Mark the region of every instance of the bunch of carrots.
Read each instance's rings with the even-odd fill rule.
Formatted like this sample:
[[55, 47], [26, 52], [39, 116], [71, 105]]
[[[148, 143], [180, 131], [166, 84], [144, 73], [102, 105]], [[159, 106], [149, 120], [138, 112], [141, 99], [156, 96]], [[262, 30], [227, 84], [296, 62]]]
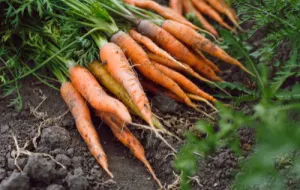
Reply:
[[[206, 53], [230, 64], [238, 66], [245, 71], [251, 74], [239, 61], [232, 57], [211, 41], [197, 32], [199, 28], [188, 21], [181, 15], [172, 10], [149, 0], [92, 0], [54, 1], [53, 9], [41, 22], [37, 21], [34, 25], [28, 26], [31, 22], [25, 22], [16, 32], [25, 31], [21, 36], [27, 42], [32, 54], [37, 65], [33, 72], [46, 65], [61, 83], [60, 92], [76, 122], [77, 129], [88, 146], [90, 151], [109, 176], [114, 177], [109, 170], [107, 158], [91, 119], [91, 115], [88, 105], [93, 109], [94, 113], [102, 119], [111, 129], [114, 134], [146, 166], [156, 182], [162, 187], [161, 183], [156, 176], [145, 156], [144, 149], [138, 140], [128, 129], [127, 125], [138, 126], [151, 131], [174, 151], [176, 151], [160, 134], [164, 133], [176, 137], [162, 126], [153, 113], [144, 89], [154, 94], [162, 92], [173, 99], [200, 111], [199, 107], [191, 100], [202, 101], [214, 109], [213, 103], [217, 101], [213, 96], [205, 92], [187, 77], [192, 77], [206, 83], [218, 86], [214, 83], [224, 81], [217, 75], [222, 72], [217, 65], [205, 57]], [[83, 65], [79, 65], [71, 55], [65, 55], [64, 51], [76, 43], [78, 38], [91, 40], [92, 47], [98, 48], [98, 53], [93, 53], [94, 61], [85, 60]], [[58, 26], [54, 29], [48, 26], [46, 21], [49, 17], [54, 22], [58, 20], [69, 25], [68, 27], [80, 28], [77, 33], [73, 31], [73, 35], [68, 34]], [[143, 119], [149, 126], [133, 123], [131, 113]], [[74, 41], [64, 47], [59, 39], [65, 36]], [[121, 20], [132, 26], [129, 28], [116, 23], [115, 19]], [[150, 9], [162, 15], [165, 19], [156, 14], [143, 9]], [[38, 12], [40, 7], [33, 7], [30, 8]], [[205, 3], [201, 0], [194, 0], [195, 5], [199, 2]], [[28, 75], [29, 73], [22, 75], [19, 79]], [[16, 1], [15, 6], [22, 6]], [[215, 1], [206, 1], [212, 4]]]

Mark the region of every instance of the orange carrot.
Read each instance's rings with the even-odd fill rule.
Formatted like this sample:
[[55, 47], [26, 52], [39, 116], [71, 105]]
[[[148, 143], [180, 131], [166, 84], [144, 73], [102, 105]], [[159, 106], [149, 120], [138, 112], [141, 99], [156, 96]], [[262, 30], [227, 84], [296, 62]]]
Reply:
[[111, 38], [111, 41], [115, 43], [121, 47], [125, 53], [131, 60], [135, 66], [135, 68], [143, 74], [143, 75], [156, 83], [161, 85], [173, 92], [185, 101], [189, 106], [194, 107], [196, 107], [195, 106], [182, 90], [173, 80], [166, 76], [158, 70], [156, 68], [151, 62], [143, 49], [127, 34], [121, 31], [120, 31]]
[[152, 53], [147, 52], [147, 54], [150, 59], [151, 60], [163, 65], [167, 66], [168, 67], [176, 70], [179, 71], [183, 72], [196, 78], [200, 80], [208, 83], [212, 83], [212, 82], [205, 78], [201, 76], [197, 73], [188, 65], [184, 63], [180, 63], [183, 64], [185, 68], [181, 67], [169, 60], [159, 56]]
[[167, 19], [175, 20], [176, 21], [192, 28], [198, 30], [199, 28], [190, 22], [186, 20], [183, 16], [177, 13], [173, 10], [167, 7], [165, 7], [153, 1], [147, 0], [123, 0], [125, 3], [133, 5], [143, 9], [149, 9], [156, 12], [162, 16], [163, 17]]
[[[222, 79], [218, 77], [212, 69], [206, 63], [202, 61], [195, 55], [184, 45], [168, 32], [164, 29], [160, 27], [149, 21], [144, 20], [139, 23], [138, 27], [138, 31], [143, 34], [149, 37], [172, 55], [182, 61], [189, 65], [195, 69], [203, 75], [208, 78], [215, 81], [222, 81]], [[190, 38], [190, 35], [185, 37]], [[178, 31], [179, 34], [182, 31]]]
[[198, 10], [196, 10], [192, 4], [191, 0], [183, 0], [183, 2], [184, 10], [185, 14], [196, 14], [194, 15], [198, 18], [202, 25], [204, 29], [205, 29], [212, 34], [217, 37], [219, 36], [218, 32], [216, 30], [203, 16]]
[[159, 186], [161, 188], [163, 187], [160, 181], [156, 176], [150, 164], [146, 158], [145, 153], [145, 151], [143, 147], [140, 143], [138, 139], [133, 135], [127, 127], [127, 126], [123, 124], [124, 122], [116, 116], [109, 113], [101, 113], [97, 115], [100, 115], [103, 120], [111, 129], [113, 133], [118, 139], [123, 144], [129, 148], [134, 156], [142, 162], [147, 168], [152, 176]]
[[206, 0], [211, 6], [219, 12], [226, 15], [234, 25], [238, 27], [238, 28], [242, 30], [237, 22], [237, 16], [233, 10], [222, 0]]
[[181, 2], [185, 0], [170, 0], [169, 4], [170, 8], [176, 12], [181, 15], [183, 14], [183, 2]]
[[131, 67], [125, 55], [119, 46], [113, 43], [107, 43], [101, 47], [100, 54], [101, 60], [106, 63], [106, 67], [109, 73], [121, 84], [122, 84], [137, 107], [145, 120], [152, 126], [153, 125], [152, 120], [152, 114], [149, 102], [137, 77]]
[[176, 82], [186, 91], [201, 97], [205, 99], [213, 102], [217, 100], [216, 99], [210, 95], [203, 91], [199, 88], [191, 81], [181, 74], [169, 68], [154, 62], [153, 63], [157, 69], [158, 69], [167, 76], [174, 80]]
[[81, 136], [87, 145], [90, 151], [97, 161], [109, 175], [111, 177], [113, 177], [112, 173], [109, 171], [108, 167], [107, 158], [105, 153], [100, 143], [100, 141], [96, 131], [92, 123], [90, 112], [86, 103], [82, 97], [72, 84], [71, 82], [64, 82], [66, 83], [62, 84], [60, 92], [62, 97], [69, 108], [71, 113], [75, 120], [76, 124], [76, 126]]
[[246, 72], [253, 75], [253, 74], [244, 67], [240, 62], [229, 55], [226, 52], [216, 45], [209, 40], [202, 36], [202, 35], [180, 23], [169, 20], [165, 20], [162, 26], [162, 27], [173, 35], [178, 39], [183, 42], [194, 48], [194, 49], [201, 50], [224, 61], [231, 64], [239, 66], [242, 69]]
[[222, 18], [218, 12], [217, 12], [212, 8], [205, 2], [202, 0], [192, 0], [193, 3], [198, 10], [202, 13], [207, 15], [214, 20], [224, 27], [230, 30], [232, 30], [232, 27], [225, 23], [225, 22]]
[[156, 45], [152, 40], [147, 37], [142, 35], [143, 34], [138, 33], [137, 31], [132, 29], [132, 30], [129, 31], [129, 34], [134, 40], [143, 45], [149, 50], [154, 53], [171, 61], [181, 66], [181, 67], [185, 67], [182, 64], [165, 51]]
[[129, 123], [131, 123], [132, 120], [130, 115], [126, 107], [119, 101], [107, 95], [105, 91], [102, 88], [94, 77], [85, 67], [79, 66], [73, 66], [69, 68], [69, 76], [74, 86], [79, 92], [95, 110], [100, 111], [104, 111], [115, 114], [116, 115], [121, 118], [125, 121]]
[[197, 53], [200, 59], [212, 68], [215, 72], [220, 73], [221, 73], [221, 71], [218, 67], [218, 66], [215, 65], [212, 61], [205, 57], [201, 51], [200, 50], [196, 50]]

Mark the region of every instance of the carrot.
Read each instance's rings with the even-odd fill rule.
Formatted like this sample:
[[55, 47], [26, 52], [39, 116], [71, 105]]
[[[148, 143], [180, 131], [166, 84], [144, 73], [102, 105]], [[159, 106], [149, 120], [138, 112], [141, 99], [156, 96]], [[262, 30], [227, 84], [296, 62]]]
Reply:
[[113, 133], [118, 139], [123, 144], [129, 148], [134, 156], [142, 162], [147, 168], [152, 176], [159, 186], [161, 188], [163, 187], [160, 181], [155, 174], [150, 164], [146, 158], [145, 153], [145, 151], [143, 147], [140, 143], [138, 139], [133, 135], [127, 127], [126, 125], [123, 125], [123, 121], [121, 120], [117, 117], [116, 116], [109, 113], [101, 113], [99, 114], [98, 114], [103, 120], [111, 129]]
[[181, 67], [185, 67], [183, 65], [169, 54], [155, 44], [152, 40], [147, 37], [142, 35], [143, 34], [138, 33], [137, 31], [132, 29], [132, 30], [129, 31], [129, 35], [136, 41], [139, 43], [140, 43], [145, 46], [146, 46], [147, 49], [154, 53], [171, 61], [181, 66]]
[[242, 69], [252, 75], [253, 75], [250, 71], [245, 68], [240, 62], [229, 55], [223, 50], [219, 47], [195, 31], [177, 22], [176, 22], [169, 20], [165, 20], [162, 26], [162, 27], [173, 35], [178, 39], [187, 44], [195, 49], [204, 51], [209, 54], [218, 58], [228, 63], [239, 66]]
[[214, 102], [216, 101], [216, 99], [210, 95], [203, 91], [199, 88], [191, 81], [181, 74], [169, 68], [154, 62], [153, 63], [157, 69], [158, 69], [167, 76], [174, 80], [176, 82], [186, 91], [199, 96], [207, 100]]
[[243, 30], [239, 25], [237, 22], [237, 15], [235, 13], [224, 1], [220, 0], [206, 0], [211, 6], [219, 12], [226, 15], [230, 20], [233, 24], [241, 30]]
[[181, 15], [183, 14], [183, 2], [181, 2], [185, 0], [170, 0], [169, 4], [170, 8], [176, 12]]
[[139, 80], [132, 69], [126, 57], [120, 47], [113, 43], [107, 43], [100, 49], [100, 55], [102, 62], [105, 62], [107, 70], [120, 84], [122, 84], [137, 107], [145, 120], [152, 126], [153, 125], [152, 120], [152, 115], [151, 108], [149, 102], [139, 81]]
[[192, 4], [191, 0], [183, 0], [183, 5], [185, 14], [192, 14], [194, 13], [197, 18], [198, 18], [202, 25], [204, 29], [205, 29], [212, 34], [217, 37], [219, 37], [219, 35], [215, 28], [208, 22], [198, 10], [196, 10]]
[[184, 100], [189, 106], [194, 107], [196, 107], [195, 106], [182, 90], [173, 80], [166, 76], [158, 70], [156, 68], [151, 62], [142, 48], [127, 34], [121, 31], [120, 31], [111, 38], [111, 41], [115, 43], [121, 47], [125, 53], [131, 60], [135, 66], [138, 71], [139, 71], [146, 77], [158, 84], [168, 89]]
[[91, 73], [84, 67], [80, 66], [73, 66], [69, 68], [69, 76], [74, 86], [79, 92], [87, 101], [92, 107], [98, 111], [104, 111], [115, 114], [116, 115], [121, 118], [125, 121], [129, 123], [131, 123], [132, 120], [130, 115], [126, 107], [120, 102], [118, 100], [111, 97], [106, 94], [105, 92]]
[[215, 65], [212, 61], [205, 57], [201, 51], [200, 50], [196, 50], [197, 53], [200, 59], [212, 68], [215, 72], [220, 73], [221, 73], [221, 71], [218, 67], [218, 66]]
[[221, 25], [229, 30], [232, 30], [232, 27], [225, 23], [225, 22], [222, 18], [218, 12], [217, 12], [212, 8], [205, 2], [202, 0], [192, 0], [193, 3], [196, 8], [202, 13], [207, 15], [211, 18], [217, 22]]
[[[149, 21], [144, 20], [139, 23], [138, 27], [138, 31], [143, 34], [149, 37], [172, 55], [182, 61], [189, 65], [195, 69], [203, 75], [208, 78], [215, 81], [222, 81], [209, 66], [202, 61], [198, 59], [199, 58], [195, 55], [184, 45], [168, 32], [164, 29], [160, 27]], [[189, 36], [186, 37], [189, 38]], [[182, 31], [177, 31], [180, 32]]]
[[71, 113], [75, 120], [76, 124], [76, 126], [81, 136], [85, 142], [87, 144], [90, 151], [97, 161], [103, 168], [108, 174], [109, 176], [113, 178], [113, 174], [109, 171], [108, 167], [107, 158], [105, 153], [100, 143], [99, 136], [98, 138], [97, 132], [94, 127], [91, 119], [90, 112], [86, 103], [82, 97], [79, 93], [75, 88], [71, 82], [66, 82], [62, 84], [60, 92], [62, 97], [69, 108]]
[[[127, 92], [122, 85], [115, 80], [108, 72], [105, 67], [103, 63], [102, 65], [99, 61], [95, 61], [90, 63], [88, 67], [93, 74], [101, 84], [113, 94], [121, 100], [133, 113], [134, 114], [143, 119], [144, 119], [141, 113], [137, 107], [132, 101], [130, 97]], [[170, 136], [172, 136], [180, 140], [179, 138], [167, 130], [153, 114], [152, 121], [153, 125], [158, 129]]]
[[153, 1], [147, 0], [123, 0], [125, 3], [136, 6], [143, 9], [149, 9], [156, 12], [162, 16], [163, 17], [167, 19], [175, 20], [176, 21], [192, 28], [193, 29], [198, 30], [199, 28], [190, 22], [186, 20], [183, 16], [177, 13], [173, 10], [167, 7], [165, 7]]

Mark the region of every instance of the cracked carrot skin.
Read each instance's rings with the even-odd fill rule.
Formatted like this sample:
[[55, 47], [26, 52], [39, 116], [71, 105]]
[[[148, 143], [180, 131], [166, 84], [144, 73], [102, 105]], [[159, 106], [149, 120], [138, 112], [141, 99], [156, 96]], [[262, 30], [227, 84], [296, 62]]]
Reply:
[[167, 76], [169, 77], [179, 84], [185, 91], [201, 97], [209, 101], [215, 102], [216, 101], [214, 97], [208, 94], [195, 85], [194, 83], [181, 74], [167, 67], [154, 62], [154, 64], [156, 67], [157, 68]]
[[95, 110], [108, 112], [114, 114], [123, 119], [126, 123], [131, 123], [132, 121], [131, 117], [126, 107], [118, 100], [107, 95], [93, 75], [91, 74], [89, 70], [84, 67], [76, 65], [78, 66], [69, 67], [69, 76], [74, 86], [77, 90], [84, 98]]
[[106, 67], [108, 72], [125, 88], [129, 95], [131, 99], [137, 107], [145, 120], [151, 125], [153, 125], [152, 120], [152, 113], [150, 105], [148, 99], [145, 94], [143, 89], [137, 77], [129, 63], [125, 55], [120, 47], [113, 43], [107, 43], [100, 49], [100, 57], [102, 61], [106, 63]]
[[192, 0], [184, 0], [183, 3], [184, 10], [185, 14], [190, 14], [194, 13], [197, 18], [198, 18], [202, 25], [204, 29], [205, 29], [212, 34], [217, 37], [219, 37], [219, 35], [217, 31], [203, 16], [199, 11], [195, 9], [191, 1]]
[[165, 30], [169, 32], [182, 42], [192, 47], [197, 50], [201, 50], [230, 64], [232, 64], [238, 66], [246, 72], [250, 74], [253, 74], [248, 70], [237, 60], [229, 55], [222, 49], [212, 42], [204, 37], [200, 34], [193, 30], [177, 22], [175, 22], [171, 20], [165, 20], [162, 26]]
[[168, 89], [184, 100], [187, 104], [188, 105], [192, 107], [196, 107], [195, 106], [183, 91], [173, 80], [166, 76], [161, 72], [152, 64], [144, 50], [127, 34], [121, 31], [120, 31], [111, 38], [111, 41], [119, 45], [124, 52], [131, 60], [135, 66], [136, 69], [140, 72], [147, 78], [160, 85]]
[[78, 91], [75, 88], [71, 82], [66, 82], [62, 84], [60, 91], [63, 99], [69, 108], [72, 115], [75, 120], [77, 129], [94, 157], [97, 161], [108, 174], [111, 177], [113, 177], [112, 173], [109, 171], [107, 157], [100, 142], [97, 132], [94, 127], [91, 118], [89, 109], [85, 101]]
[[187, 20], [186, 19], [186, 18], [181, 15], [177, 13], [173, 10], [167, 7], [165, 7], [153, 1], [147, 0], [123, 0], [125, 3], [136, 6], [143, 9], [149, 9], [156, 12], [160, 15], [166, 19], [169, 19], [174, 20], [190, 27], [193, 29], [198, 30], [199, 28]]
[[[144, 20], [139, 23], [138, 28], [137, 28], [140, 33], [149, 37], [164, 49], [172, 55], [181, 61], [189, 65], [199, 72], [202, 75], [211, 80], [216, 81], [222, 81], [222, 79], [216, 75], [213, 69], [203, 61], [202, 61], [194, 54], [182, 43], [174, 37], [174, 36], [164, 29], [160, 27], [149, 21]], [[166, 21], [170, 21], [165, 19], [164, 24]], [[191, 37], [187, 36], [187, 39]], [[188, 35], [188, 33], [184, 34]], [[181, 34], [181, 31], [177, 31], [180, 32]]]
[[145, 151], [143, 147], [139, 141], [130, 131], [124, 123], [124, 122], [114, 115], [107, 113], [102, 112], [100, 113], [95, 113], [100, 117], [101, 117], [106, 124], [110, 127], [115, 137], [117, 137], [119, 141], [131, 150], [132, 154], [144, 164], [149, 171], [155, 181], [156, 181], [160, 188], [162, 188], [163, 187], [160, 181], [157, 177], [146, 157], [145, 155]]
[[222, 18], [218, 12], [216, 11], [211, 7], [203, 0], [192, 0], [193, 3], [196, 8], [202, 13], [207, 15], [214, 20], [224, 27], [229, 30], [232, 30], [233, 28], [227, 24], [226, 23]]

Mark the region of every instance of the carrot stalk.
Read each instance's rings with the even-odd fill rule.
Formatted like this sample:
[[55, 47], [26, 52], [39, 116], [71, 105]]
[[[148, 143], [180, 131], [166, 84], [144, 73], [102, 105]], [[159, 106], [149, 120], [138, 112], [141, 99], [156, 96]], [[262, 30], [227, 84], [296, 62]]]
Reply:
[[100, 55], [102, 62], [105, 62], [107, 70], [126, 90], [134, 103], [139, 110], [143, 117], [151, 126], [153, 125], [152, 120], [152, 114], [149, 102], [139, 81], [139, 80], [134, 72], [122, 50], [116, 44], [112, 43], [107, 43], [101, 47], [100, 51]]
[[131, 123], [132, 121], [131, 117], [127, 109], [120, 101], [109, 96], [106, 93], [102, 88], [94, 77], [89, 71], [89, 70], [84, 67], [80, 66], [73, 66], [69, 68], [69, 75], [72, 82], [74, 86], [79, 92], [95, 110], [100, 111], [104, 111], [115, 114], [116, 115], [121, 118], [128, 123]]
[[196, 10], [192, 4], [191, 0], [183, 0], [183, 2], [184, 10], [185, 14], [196, 14], [194, 15], [198, 18], [202, 25], [204, 29], [205, 29], [212, 34], [217, 37], [219, 36], [218, 32], [216, 30], [203, 16], [198, 10]]
[[173, 80], [166, 76], [158, 70], [156, 68], [151, 62], [148, 57], [144, 50], [128, 35], [125, 33], [120, 31], [111, 38], [111, 41], [117, 44], [121, 47], [125, 53], [131, 60], [135, 66], [138, 71], [141, 72], [144, 76], [148, 78], [154, 82], [163, 86], [171, 91], [177, 95], [185, 101], [189, 106], [194, 107], [196, 107], [195, 106], [182, 90]]
[[[139, 23], [138, 27], [138, 31], [152, 39], [155, 42], [172, 55], [177, 58], [181, 61], [184, 62], [192, 67], [209, 79], [216, 81], [222, 81], [222, 79], [216, 75], [214, 71], [204, 62], [202, 61], [195, 55], [183, 44], [168, 32], [164, 29], [160, 27], [149, 21], [144, 20]], [[187, 32], [186, 37], [186, 38], [190, 38], [189, 34]], [[193, 31], [197, 33], [197, 32], [193, 30]], [[178, 31], [176, 32], [180, 32], [182, 31]]]
[[211, 18], [217, 22], [221, 25], [229, 30], [232, 30], [232, 27], [225, 23], [224, 21], [218, 12], [217, 12], [206, 3], [205, 1], [201, 0], [192, 0], [193, 3], [196, 8], [202, 13], [207, 15]]
[[170, 8], [176, 12], [181, 15], [183, 14], [183, 2], [181, 2], [185, 0], [170, 0], [169, 4]]
[[240, 62], [229, 55], [223, 50], [215, 44], [213, 43], [209, 40], [202, 36], [202, 35], [180, 23], [169, 20], [165, 20], [162, 26], [162, 27], [176, 37], [176, 38], [192, 47], [195, 49], [199, 49], [226, 62], [240, 67], [241, 69], [250, 74], [253, 75], [247, 68], [243, 66]]
[[145, 153], [145, 151], [143, 147], [140, 143], [138, 139], [133, 135], [127, 127], [127, 126], [123, 124], [124, 122], [114, 115], [113, 115], [109, 113], [101, 113], [99, 114], [98, 114], [103, 120], [111, 129], [113, 133], [118, 139], [119, 141], [130, 149], [133, 155], [143, 163], [149, 171], [155, 181], [156, 181], [160, 188], [162, 188], [163, 187], [160, 181], [155, 174], [150, 164], [146, 158]]
[[149, 50], [154, 53], [171, 61], [181, 66], [182, 67], [186, 67], [183, 64], [178, 61], [165, 51], [156, 45], [152, 40], [147, 37], [142, 35], [143, 34], [138, 33], [137, 31], [132, 29], [132, 30], [129, 31], [129, 34], [134, 40], [143, 45]]
[[113, 178], [113, 174], [109, 171], [108, 167], [107, 158], [102, 146], [101, 147], [100, 141], [91, 119], [90, 112], [86, 103], [82, 97], [79, 93], [75, 88], [71, 82], [66, 82], [62, 84], [60, 92], [62, 97], [69, 108], [71, 113], [75, 120], [76, 124], [76, 126], [81, 136], [85, 142], [87, 144], [90, 151], [97, 161], [107, 173], [111, 178]]
[[212, 96], [203, 91], [199, 88], [191, 81], [181, 74], [167, 67], [154, 62], [153, 63], [157, 69], [158, 69], [167, 76], [174, 80], [176, 82], [186, 91], [190, 93], [194, 94], [203, 98], [209, 101], [215, 102], [217, 100]]

